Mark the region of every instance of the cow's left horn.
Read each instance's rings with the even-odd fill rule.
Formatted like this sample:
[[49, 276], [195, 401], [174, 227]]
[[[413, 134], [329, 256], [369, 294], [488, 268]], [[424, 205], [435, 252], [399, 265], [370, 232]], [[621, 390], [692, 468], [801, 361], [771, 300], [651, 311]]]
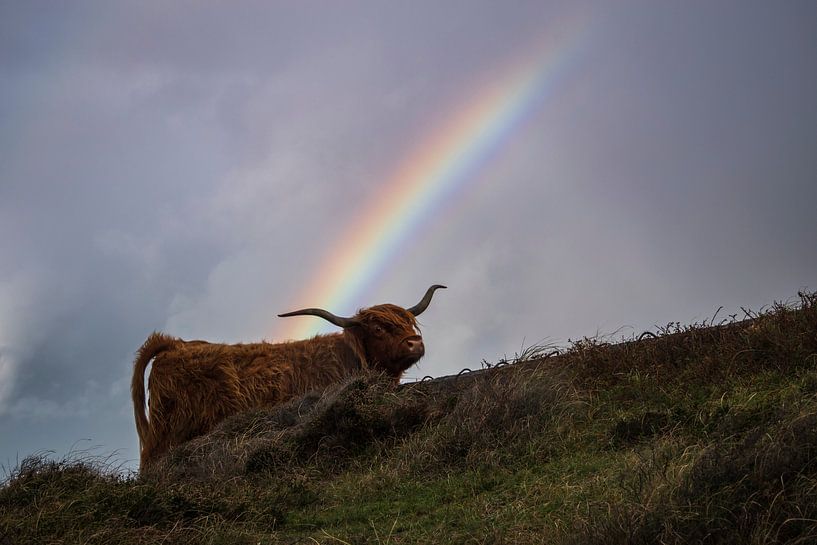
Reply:
[[447, 286], [439, 285], [432, 285], [426, 292], [422, 300], [416, 305], [408, 309], [409, 312], [415, 316], [419, 315], [426, 310], [432, 298], [434, 291], [441, 288], [445, 289]]
[[311, 315], [320, 317], [340, 327], [344, 328], [358, 325], [357, 321], [351, 318], [341, 317], [337, 316], [326, 310], [317, 308], [308, 308], [277, 315], [280, 317], [286, 317], [306, 315]]

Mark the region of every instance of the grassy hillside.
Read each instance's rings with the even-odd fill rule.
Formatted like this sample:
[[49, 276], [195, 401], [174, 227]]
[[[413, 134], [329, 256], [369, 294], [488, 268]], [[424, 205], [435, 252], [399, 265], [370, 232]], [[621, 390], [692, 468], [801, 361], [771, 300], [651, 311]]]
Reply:
[[600, 543], [817, 543], [817, 294], [801, 294], [801, 303], [794, 307], [778, 306], [738, 322], [684, 326], [672, 323], [655, 334], [615, 344], [585, 338], [562, 351], [532, 350], [513, 362], [449, 378], [404, 385], [393, 391], [378, 377], [361, 377], [320, 396], [309, 396], [282, 408], [233, 417], [209, 435], [177, 448], [150, 475], [122, 476], [99, 460], [27, 458], [0, 486], [0, 543], [377, 543]]

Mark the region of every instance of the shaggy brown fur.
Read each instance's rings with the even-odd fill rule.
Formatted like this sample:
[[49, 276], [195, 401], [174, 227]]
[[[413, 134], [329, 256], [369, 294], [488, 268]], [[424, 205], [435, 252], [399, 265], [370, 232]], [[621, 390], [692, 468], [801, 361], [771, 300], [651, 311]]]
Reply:
[[[387, 304], [360, 310], [354, 318], [355, 325], [345, 328], [342, 333], [319, 335], [311, 339], [274, 344], [265, 343], [225, 345], [198, 341], [185, 341], [157, 332], [151, 334], [137, 354], [132, 382], [132, 395], [137, 430], [140, 442], [140, 464], [142, 468], [164, 454], [171, 447], [207, 432], [227, 416], [260, 407], [276, 405], [312, 390], [322, 389], [364, 369], [384, 372], [398, 381], [404, 372], [424, 355], [424, 348], [414, 315], [401, 307]], [[148, 407], [149, 419], [145, 411], [144, 373], [151, 359], [153, 364], [148, 383], [149, 396]]]

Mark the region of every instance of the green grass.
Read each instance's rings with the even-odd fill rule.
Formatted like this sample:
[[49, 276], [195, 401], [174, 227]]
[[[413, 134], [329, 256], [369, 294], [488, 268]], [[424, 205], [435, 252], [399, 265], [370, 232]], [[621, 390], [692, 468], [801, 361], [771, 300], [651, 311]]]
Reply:
[[614, 344], [585, 338], [556, 355], [551, 346], [528, 350], [513, 363], [455, 377], [406, 385], [395, 390], [377, 376], [363, 377], [272, 410], [235, 416], [207, 435], [174, 449], [154, 470], [140, 476], [123, 474], [103, 460], [77, 457], [57, 461], [35, 456], [25, 459], [0, 486], [0, 544], [13, 543], [391, 543], [621, 543], [817, 543], [817, 295], [803, 293], [797, 306], [776, 305], [741, 322], [665, 326], [655, 335]]

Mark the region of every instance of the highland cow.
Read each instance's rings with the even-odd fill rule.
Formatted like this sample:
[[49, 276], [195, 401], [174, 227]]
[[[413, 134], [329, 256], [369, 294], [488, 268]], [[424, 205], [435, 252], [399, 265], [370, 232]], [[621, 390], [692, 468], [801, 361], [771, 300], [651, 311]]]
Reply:
[[[157, 332], [152, 333], [137, 353], [132, 381], [132, 396], [136, 424], [140, 445], [140, 468], [147, 467], [174, 446], [206, 433], [228, 416], [262, 407], [272, 407], [313, 390], [323, 389], [365, 370], [384, 373], [398, 382], [405, 371], [423, 356], [425, 349], [415, 318], [427, 308], [435, 290], [446, 286], [432, 285], [418, 304], [407, 309], [387, 303], [359, 310], [352, 318], [340, 317], [322, 309], [310, 308], [278, 315], [282, 317], [308, 315], [320, 317], [343, 329], [340, 333], [318, 335], [311, 339], [279, 343], [219, 344], [202, 341], [186, 341]], [[144, 379], [145, 369], [152, 359], [153, 363], [148, 382], [149, 397], [146, 416]]]

